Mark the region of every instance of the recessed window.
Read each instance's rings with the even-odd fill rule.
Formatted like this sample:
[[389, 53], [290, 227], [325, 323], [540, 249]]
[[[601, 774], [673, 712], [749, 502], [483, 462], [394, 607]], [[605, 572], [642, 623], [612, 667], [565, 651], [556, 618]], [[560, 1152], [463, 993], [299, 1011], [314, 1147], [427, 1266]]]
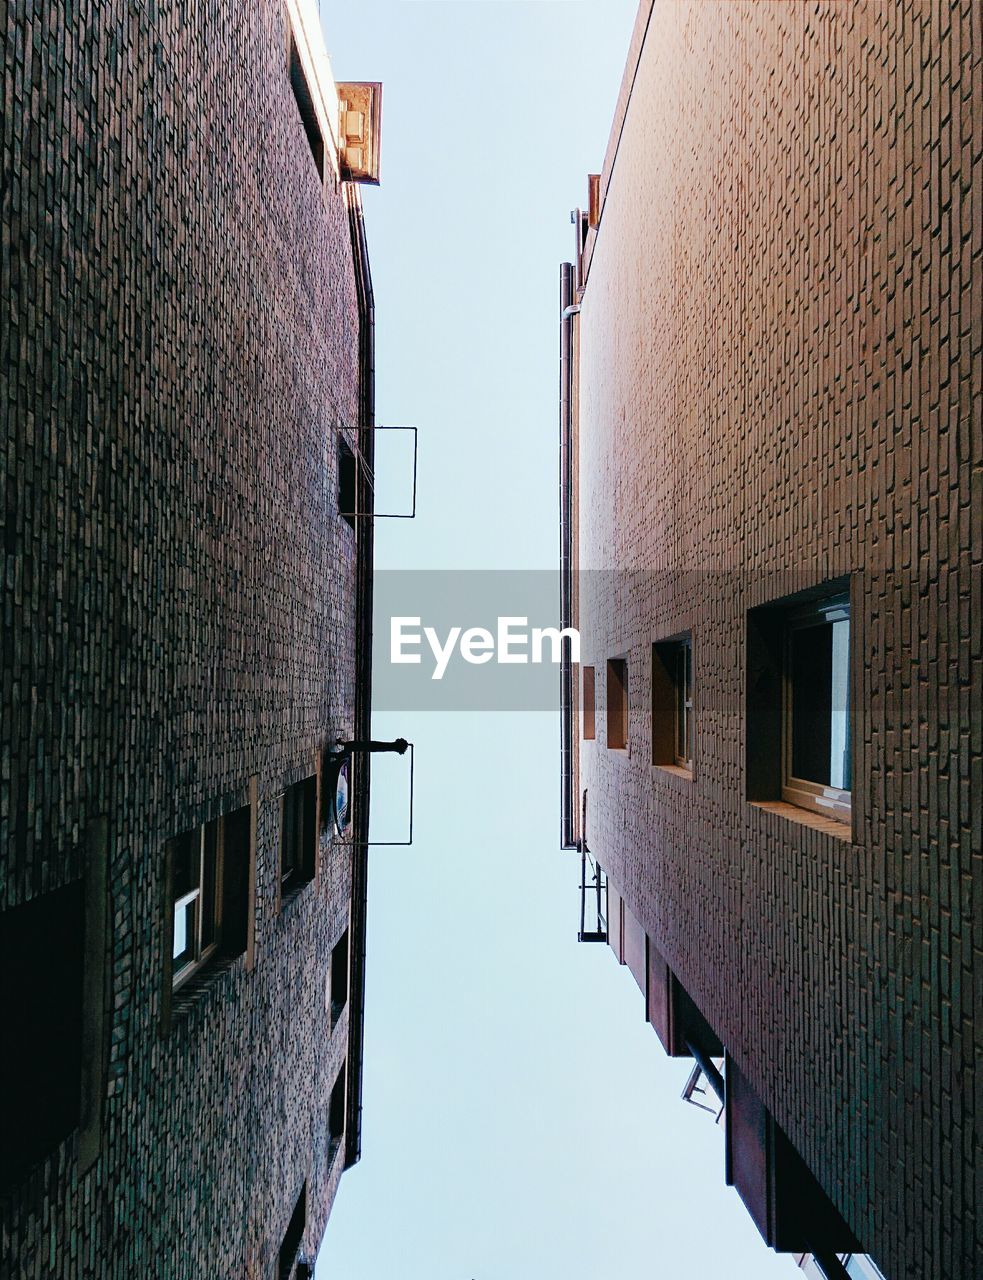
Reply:
[[331, 1094], [329, 1105], [329, 1136], [328, 1163], [330, 1168], [342, 1144], [345, 1126], [345, 1112], [346, 1064], [342, 1063]]
[[846, 823], [851, 815], [852, 767], [850, 606], [846, 580], [839, 580], [834, 584], [750, 611], [748, 622], [747, 724], [747, 769], [748, 799], [760, 801], [780, 801]]
[[306, 1180], [295, 1205], [279, 1250], [277, 1274], [278, 1280], [297, 1280], [298, 1266], [301, 1262], [300, 1254], [306, 1223]]
[[172, 855], [173, 916], [172, 975], [173, 983], [176, 988], [193, 972], [205, 964], [217, 950], [221, 936], [222, 915], [221, 910], [218, 838], [218, 821], [212, 821], [179, 837], [174, 841]]
[[345, 440], [339, 437], [338, 444], [338, 512], [354, 529], [357, 512], [357, 468], [355, 454]]
[[319, 177], [323, 182], [324, 172], [324, 143], [313, 99], [295, 40], [291, 35], [289, 59], [289, 77], [301, 119]]
[[332, 951], [330, 966], [330, 1004], [331, 1024], [332, 1030], [339, 1020], [347, 1002], [349, 979], [349, 932], [347, 928]]
[[850, 817], [851, 755], [849, 712], [850, 650], [849, 599], [844, 596], [789, 612], [785, 628], [784, 768], [782, 798], [788, 802]]
[[686, 634], [652, 646], [652, 764], [675, 768], [688, 773], [692, 773], [695, 748], [695, 723], [693, 693], [693, 648], [691, 635]]
[[595, 736], [595, 667], [586, 665], [582, 670], [582, 698], [583, 702], [582, 731], [584, 740], [594, 740]]
[[82, 1076], [84, 899], [81, 880], [0, 914], [0, 1018], [4, 1046], [0, 1058], [0, 1186], [8, 1186], [27, 1174], [31, 1167], [55, 1149], [80, 1124]]
[[607, 746], [612, 749], [626, 749], [628, 744], [628, 691], [627, 660], [622, 657], [608, 660], [607, 667]]
[[312, 775], [288, 787], [284, 794], [282, 804], [280, 878], [281, 898], [291, 894], [313, 878], [315, 870], [317, 838], [316, 789], [316, 776]]
[[246, 948], [250, 846], [250, 808], [245, 805], [234, 812], [202, 824], [171, 841], [169, 850], [172, 909], [171, 934], [171, 979], [175, 989], [219, 956], [231, 957], [241, 954]]

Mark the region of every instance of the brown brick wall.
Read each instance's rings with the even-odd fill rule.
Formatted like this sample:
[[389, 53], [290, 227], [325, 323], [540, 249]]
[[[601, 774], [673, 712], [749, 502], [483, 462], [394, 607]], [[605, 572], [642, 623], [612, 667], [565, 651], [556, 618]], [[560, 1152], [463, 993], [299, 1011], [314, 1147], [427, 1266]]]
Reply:
[[[358, 421], [358, 311], [346, 202], [330, 176], [322, 193], [287, 76], [285, 12], [279, 2], [135, 5], [114, 1], [0, 3], [4, 72], [0, 187], [5, 544], [2, 768], [0, 772], [0, 909], [18, 905], [82, 873], [90, 821], [108, 818], [111, 947], [109, 1057], [101, 1156], [81, 1177], [72, 1137], [0, 1206], [1, 1273], [22, 1277], [269, 1275], [302, 1180], [308, 1176], [309, 1250], [318, 1244], [343, 1160], [326, 1169], [328, 1097], [347, 1044], [347, 1014], [331, 1036], [323, 999], [330, 950], [349, 920], [350, 852], [322, 836], [322, 876], [277, 916], [278, 796], [285, 783], [313, 770], [316, 749], [353, 728], [355, 534], [336, 514], [334, 428]], [[168, 837], [245, 801], [254, 774], [259, 792], [256, 964], [251, 973], [237, 960], [161, 1038], [162, 854]]]
[[[983, 11], [974, 3], [675, 3], [654, 5], [614, 162], [605, 164], [606, 196], [580, 315], [580, 570], [639, 570], [630, 587], [619, 573], [581, 574], [582, 660], [603, 671], [607, 657], [629, 651], [630, 752], [606, 749], [603, 680], [597, 680], [597, 742], [581, 744], [581, 779], [589, 794], [588, 844], [634, 912], [890, 1280], [977, 1277], [980, 1265], [973, 1066], [981, 1041], [973, 1017], [983, 946], [981, 834], [983, 611], [981, 276], [983, 245]], [[745, 643], [748, 609], [847, 572], [852, 576], [856, 739], [852, 840], [750, 806], [745, 799]], [[692, 630], [698, 727], [693, 782], [651, 766], [650, 644]]]

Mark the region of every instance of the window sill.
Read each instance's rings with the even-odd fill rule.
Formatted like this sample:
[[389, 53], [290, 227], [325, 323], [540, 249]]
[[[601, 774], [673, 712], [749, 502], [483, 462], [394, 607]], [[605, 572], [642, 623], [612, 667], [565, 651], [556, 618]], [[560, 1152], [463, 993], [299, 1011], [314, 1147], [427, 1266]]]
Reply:
[[293, 884], [286, 890], [282, 891], [278, 914], [282, 915], [292, 907], [303, 894], [314, 882], [314, 876]]
[[768, 813], [772, 813], [793, 823], [822, 832], [847, 843], [852, 843], [852, 834], [851, 823], [833, 818], [827, 817], [815, 811], [794, 805], [784, 801], [748, 801], [751, 807]]
[[212, 962], [187, 978], [171, 995], [170, 1013], [170, 1030], [174, 1030], [196, 1008], [206, 1003], [241, 962], [242, 956], [221, 955]]
[[656, 763], [651, 767], [657, 772], [676, 778], [680, 779], [691, 784], [694, 779], [693, 771], [682, 766], [671, 764]]

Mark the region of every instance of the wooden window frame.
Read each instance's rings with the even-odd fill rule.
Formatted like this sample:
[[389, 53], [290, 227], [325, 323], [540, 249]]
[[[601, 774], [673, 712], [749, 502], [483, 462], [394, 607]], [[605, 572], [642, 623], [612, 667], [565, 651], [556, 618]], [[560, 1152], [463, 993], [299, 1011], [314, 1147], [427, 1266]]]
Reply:
[[652, 766], [692, 780], [694, 772], [696, 748], [696, 722], [694, 688], [695, 650], [692, 632], [686, 631], [652, 644], [651, 693], [652, 739]]
[[[814, 600], [789, 612], [783, 621], [782, 638], [782, 695], [781, 798], [785, 802], [849, 824], [852, 818], [852, 790], [823, 784], [796, 777], [792, 769], [794, 701], [792, 683], [792, 642], [796, 631], [841, 621], [850, 622], [850, 595], [842, 593], [830, 598]], [[853, 669], [852, 639], [853, 633], [851, 626], [848, 643], [846, 732], [847, 750], [852, 752], [852, 702], [850, 691]]]
[[[316, 878], [320, 835], [319, 792], [319, 773], [315, 772], [299, 779], [284, 789], [281, 798], [278, 882], [279, 900], [281, 904], [292, 898]], [[292, 853], [289, 865], [285, 864], [285, 855], [289, 847]], [[311, 830], [305, 830], [309, 818], [311, 823]], [[306, 811], [309, 804], [312, 812]]]
[[628, 688], [629, 673], [627, 655], [621, 655], [607, 660], [606, 701], [606, 723], [607, 727], [606, 742], [608, 749], [627, 752], [630, 739], [630, 708]]
[[586, 741], [594, 741], [596, 734], [596, 715], [595, 666], [586, 664], [582, 669], [582, 738]]
[[[171, 983], [173, 991], [177, 991], [212, 961], [221, 952], [223, 919], [224, 832], [224, 816], [202, 824], [178, 838], [197, 840], [197, 886], [176, 898], [173, 893], [173, 870], [171, 900]], [[176, 923], [176, 913], [179, 907], [185, 907], [196, 903], [189, 959], [177, 967], [173, 949]], [[214, 837], [214, 871], [210, 885], [206, 885], [206, 861], [209, 835]], [[204, 941], [206, 920], [210, 926], [212, 935], [208, 943]]]
[[[693, 652], [692, 637], [688, 635], [676, 643], [674, 685], [674, 763], [678, 767], [692, 774], [695, 742], [695, 722], [693, 698]], [[684, 749], [688, 744], [689, 750], [688, 755]]]

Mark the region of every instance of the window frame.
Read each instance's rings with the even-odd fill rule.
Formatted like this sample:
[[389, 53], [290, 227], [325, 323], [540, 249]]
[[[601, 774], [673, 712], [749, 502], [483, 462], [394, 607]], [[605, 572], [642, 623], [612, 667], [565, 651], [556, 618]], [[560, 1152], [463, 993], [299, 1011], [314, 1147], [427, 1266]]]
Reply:
[[653, 642], [651, 648], [650, 682], [651, 762], [653, 767], [689, 781], [694, 779], [696, 750], [695, 646], [693, 630], [684, 630]]
[[328, 1131], [327, 1164], [328, 1172], [332, 1169], [338, 1154], [344, 1144], [347, 1126], [347, 1092], [348, 1088], [347, 1059], [343, 1059], [341, 1063], [331, 1090], [328, 1107]]
[[348, 1003], [350, 984], [350, 927], [346, 926], [345, 930], [332, 949], [330, 962], [329, 983], [329, 1004], [330, 1026], [332, 1032], [342, 1017]]
[[[853, 632], [850, 614], [850, 598], [848, 590], [829, 597], [815, 599], [789, 610], [782, 620], [781, 647], [782, 674], [781, 685], [781, 798], [784, 802], [848, 824], [852, 821], [852, 755], [854, 736], [852, 729]], [[796, 632], [813, 627], [831, 624], [845, 620], [848, 624], [847, 659], [846, 750], [851, 758], [851, 788], [840, 788], [797, 777], [793, 770], [793, 719], [792, 642]]]
[[[197, 884], [179, 896], [175, 896], [172, 879], [171, 894], [171, 988], [176, 992], [211, 962], [221, 952], [222, 940], [224, 893], [224, 814], [182, 834], [177, 840], [190, 838], [193, 845], [197, 838]], [[175, 955], [176, 914], [179, 907], [186, 907], [195, 902], [193, 937], [190, 941], [190, 959], [178, 964], [179, 957], [187, 952], [189, 948]], [[207, 843], [210, 832], [214, 835], [214, 871], [210, 885], [206, 886], [206, 865]], [[211, 926], [211, 938], [204, 942], [206, 919]], [[207, 911], [203, 909], [209, 895], [213, 901], [207, 904]]]
[[[316, 878], [320, 824], [318, 810], [318, 776], [316, 772], [305, 776], [285, 787], [281, 799], [281, 807], [278, 873], [278, 890], [281, 905], [290, 899]], [[285, 854], [289, 847], [291, 854], [289, 865], [285, 864]], [[306, 830], [309, 817], [311, 829]]]
[[[630, 711], [628, 654], [621, 654], [607, 660], [605, 692], [606, 718], [606, 746], [609, 750], [627, 753], [629, 748], [631, 715]], [[619, 739], [612, 742], [612, 737]], [[611, 697], [614, 690], [615, 697]]]
[[[674, 703], [674, 731], [673, 750], [674, 764], [688, 773], [693, 774], [695, 751], [695, 716], [693, 694], [693, 650], [692, 635], [688, 634], [675, 642], [673, 683]], [[689, 748], [688, 754], [680, 751], [680, 744], [683, 740]]]
[[596, 673], [594, 665], [585, 665], [581, 668], [582, 704], [582, 741], [594, 741], [596, 737]]

